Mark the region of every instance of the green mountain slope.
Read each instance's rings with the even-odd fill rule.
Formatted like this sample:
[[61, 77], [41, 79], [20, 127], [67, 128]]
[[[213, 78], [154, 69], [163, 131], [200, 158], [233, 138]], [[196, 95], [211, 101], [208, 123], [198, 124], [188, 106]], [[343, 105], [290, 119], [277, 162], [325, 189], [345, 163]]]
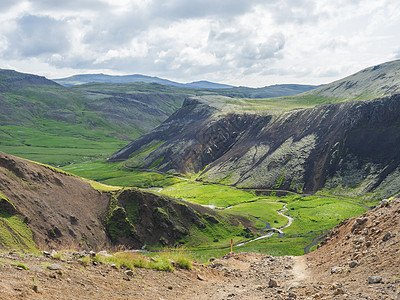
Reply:
[[[228, 90], [224, 89], [203, 89], [179, 87], [154, 83], [94, 83], [69, 87], [65, 87], [43, 77], [15, 72], [10, 70], [0, 70], [0, 150], [26, 158], [54, 165], [63, 165], [78, 161], [83, 161], [95, 157], [107, 155], [121, 148], [126, 142], [136, 138], [150, 131], [166, 119], [181, 106], [187, 96], [221, 93], [226, 94]], [[274, 94], [294, 93], [313, 87], [295, 85], [290, 87], [272, 88]], [[268, 93], [269, 88], [261, 89], [251, 89], [244, 92], [240, 88], [233, 91], [232, 96], [238, 97], [251, 96], [251, 93]], [[90, 74], [83, 77], [91, 81]]]
[[186, 95], [179, 91], [158, 89], [152, 85], [135, 84], [117, 85], [90, 85], [73, 88], [64, 87], [42, 77], [8, 70], [0, 70], [0, 149], [23, 157], [51, 164], [64, 164], [74, 161], [81, 161], [97, 155], [111, 153], [130, 140], [136, 138], [154, 128], [180, 107]]
[[[113, 160], [126, 160], [126, 165], [133, 168], [154, 168], [167, 173], [197, 174], [197, 180], [233, 185], [244, 188], [262, 188], [314, 193], [322, 190], [327, 193], [353, 197], [363, 196], [368, 201], [392, 196], [400, 191], [400, 153], [396, 146], [400, 141], [400, 98], [397, 93], [400, 77], [395, 76], [400, 70], [399, 60], [367, 69], [347, 78], [298, 96], [261, 100], [235, 99], [218, 96], [193, 97], [185, 101], [184, 106], [153, 131], [139, 138], [112, 155]], [[335, 93], [348, 82], [350, 77], [353, 83], [349, 85], [342, 97]], [[367, 95], [377, 96], [382, 94], [390, 96], [368, 100], [356, 100]]]

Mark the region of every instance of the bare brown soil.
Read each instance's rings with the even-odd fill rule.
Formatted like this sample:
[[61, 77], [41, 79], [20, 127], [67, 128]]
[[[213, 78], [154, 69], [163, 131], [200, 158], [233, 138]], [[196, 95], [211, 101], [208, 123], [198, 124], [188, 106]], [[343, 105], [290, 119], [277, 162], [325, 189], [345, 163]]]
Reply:
[[34, 240], [40, 245], [53, 244], [83, 244], [95, 248], [100, 248], [109, 244], [102, 222], [105, 216], [109, 202], [109, 196], [102, 194], [91, 187], [89, 183], [76, 176], [68, 176], [41, 165], [34, 163], [0, 152], [0, 191], [11, 200], [19, 212], [26, 220], [34, 235]]
[[[118, 270], [106, 265], [91, 265], [84, 267], [77, 260], [71, 259], [61, 261], [41, 256], [30, 256], [22, 257], [15, 253], [5, 253], [1, 255], [0, 280], [0, 295], [2, 299], [399, 299], [400, 283], [399, 233], [400, 201], [395, 199], [388, 207], [376, 208], [359, 218], [365, 218], [362, 225], [354, 218], [345, 221], [329, 233], [327, 243], [313, 253], [299, 257], [273, 257], [265, 254], [243, 253], [231, 253], [206, 265], [194, 264], [193, 270], [176, 269], [173, 273], [135, 268], [131, 276], [127, 276], [124, 269]], [[46, 266], [55, 263], [62, 265], [62, 271], [49, 271]], [[368, 276], [378, 276], [382, 278], [380, 283], [368, 284]], [[16, 263], [22, 263], [31, 269], [27, 270], [16, 267]], [[350, 267], [349, 261], [357, 261], [356, 266]], [[390, 230], [391, 236], [387, 234]]]

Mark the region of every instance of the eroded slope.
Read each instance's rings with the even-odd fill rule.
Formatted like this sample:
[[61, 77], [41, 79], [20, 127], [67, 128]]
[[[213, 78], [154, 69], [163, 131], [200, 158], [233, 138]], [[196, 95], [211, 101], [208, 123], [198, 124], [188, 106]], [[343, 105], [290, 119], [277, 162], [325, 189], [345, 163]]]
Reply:
[[53, 247], [81, 247], [96, 249], [117, 245], [138, 249], [145, 245], [154, 247], [174, 246], [179, 243], [197, 246], [202, 243], [212, 243], [214, 239], [226, 239], [231, 235], [245, 235], [249, 229], [255, 230], [247, 219], [220, 213], [204, 207], [137, 189], [119, 189], [96, 185], [98, 190], [85, 180], [76, 176], [70, 175], [54, 168], [28, 161], [0, 152], [0, 223], [1, 227], [0, 248], [35, 248], [35, 242], [42, 248]]
[[277, 114], [242, 111], [238, 110], [239, 105], [232, 104], [225, 98], [215, 98], [213, 103], [210, 96], [206, 99], [200, 98], [186, 100], [183, 107], [152, 132], [134, 141], [113, 155], [113, 159], [128, 159], [125, 164], [130, 167], [147, 168], [155, 168], [164, 172], [177, 172], [185, 174], [197, 174], [200, 180], [222, 183], [247, 188], [274, 188], [286, 189], [298, 192], [315, 192], [322, 189], [344, 190], [353, 196], [365, 194], [377, 190], [376, 198], [388, 197], [400, 190], [400, 183], [398, 179], [400, 162], [400, 153], [395, 145], [400, 141], [400, 95], [393, 96], [364, 101], [357, 101], [329, 104]]

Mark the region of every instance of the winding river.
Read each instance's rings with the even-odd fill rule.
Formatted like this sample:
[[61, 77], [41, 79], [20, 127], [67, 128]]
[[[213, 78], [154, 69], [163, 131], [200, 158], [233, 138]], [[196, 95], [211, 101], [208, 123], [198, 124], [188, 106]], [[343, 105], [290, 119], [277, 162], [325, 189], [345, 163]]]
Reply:
[[[289, 227], [293, 223], [294, 219], [293, 218], [289, 216], [284, 214], [288, 209], [287, 208], [287, 203], [282, 202], [278, 202], [284, 204], [284, 206], [282, 209], [277, 211], [277, 213], [284, 217], [285, 217], [289, 220], [288, 221], [285, 225], [278, 228], [274, 228], [270, 226], [270, 224], [265, 221], [264, 221], [259, 218], [255, 217], [257, 219], [262, 222], [266, 224], [266, 225], [267, 226], [262, 229], [261, 230], [262, 236], [252, 239], [248, 241], [244, 242], [234, 245], [234, 247], [239, 247], [258, 240], [270, 237], [276, 232], [280, 233], [279, 234], [279, 238], [284, 236], [282, 229]], [[264, 230], [268, 230], [268, 232], [264, 234]]]

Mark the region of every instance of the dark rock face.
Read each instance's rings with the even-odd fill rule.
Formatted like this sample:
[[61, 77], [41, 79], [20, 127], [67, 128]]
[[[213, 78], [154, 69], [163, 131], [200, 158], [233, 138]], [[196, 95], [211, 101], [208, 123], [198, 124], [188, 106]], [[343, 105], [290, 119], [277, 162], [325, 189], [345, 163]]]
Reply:
[[127, 159], [130, 154], [142, 151], [152, 141], [163, 141], [162, 145], [140, 158], [140, 165], [137, 159], [128, 160], [127, 165], [149, 168], [159, 159], [158, 169], [165, 172], [196, 173], [201, 171], [200, 179], [213, 182], [220, 182], [241, 187], [287, 189], [297, 191], [315, 192], [323, 188], [342, 188], [353, 189], [357, 195], [380, 189], [380, 197], [392, 195], [400, 189], [400, 181], [396, 179], [400, 173], [400, 151], [397, 146], [400, 141], [400, 94], [387, 97], [364, 101], [358, 101], [330, 104], [273, 115], [259, 115], [255, 113], [224, 113], [221, 109], [197, 99], [186, 100], [183, 107], [152, 132], [134, 141], [113, 155], [113, 159]]

